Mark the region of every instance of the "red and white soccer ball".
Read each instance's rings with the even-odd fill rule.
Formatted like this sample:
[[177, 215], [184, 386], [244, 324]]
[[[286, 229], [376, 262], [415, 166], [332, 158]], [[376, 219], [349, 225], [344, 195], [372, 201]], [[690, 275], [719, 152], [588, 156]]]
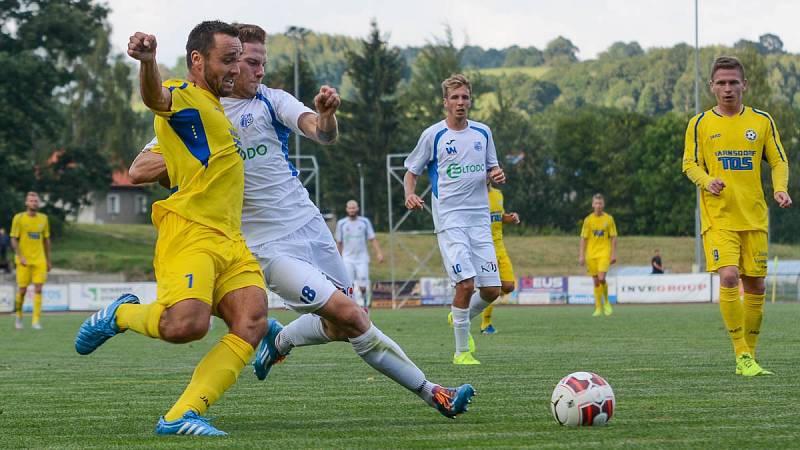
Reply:
[[550, 408], [554, 418], [559, 424], [569, 426], [596, 426], [605, 425], [612, 417], [615, 406], [615, 396], [609, 383], [597, 374], [589, 372], [575, 372], [561, 379], [552, 393]]

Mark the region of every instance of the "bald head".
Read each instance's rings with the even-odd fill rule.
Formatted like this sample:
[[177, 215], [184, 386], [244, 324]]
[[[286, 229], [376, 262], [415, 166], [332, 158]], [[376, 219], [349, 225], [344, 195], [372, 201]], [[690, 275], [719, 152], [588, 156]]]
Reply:
[[358, 203], [354, 200], [349, 200], [346, 204], [346, 210], [347, 216], [352, 218], [357, 217], [359, 211], [359, 207]]

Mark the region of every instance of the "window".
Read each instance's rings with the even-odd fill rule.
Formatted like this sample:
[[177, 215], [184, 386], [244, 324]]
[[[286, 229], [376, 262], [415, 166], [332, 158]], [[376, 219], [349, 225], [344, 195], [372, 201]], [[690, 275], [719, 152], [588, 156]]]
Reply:
[[146, 195], [136, 195], [134, 203], [135, 212], [138, 214], [148, 214], [148, 200]]
[[120, 213], [120, 198], [119, 194], [107, 194], [107, 213], [111, 215], [115, 215]]

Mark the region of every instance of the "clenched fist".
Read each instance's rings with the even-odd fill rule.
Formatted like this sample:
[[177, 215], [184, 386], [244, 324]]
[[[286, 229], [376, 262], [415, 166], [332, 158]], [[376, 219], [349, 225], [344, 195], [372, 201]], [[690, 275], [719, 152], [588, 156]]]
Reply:
[[157, 45], [155, 36], [153, 35], [140, 32], [135, 32], [129, 39], [127, 54], [133, 58], [142, 62], [151, 62], [155, 60], [156, 48]]

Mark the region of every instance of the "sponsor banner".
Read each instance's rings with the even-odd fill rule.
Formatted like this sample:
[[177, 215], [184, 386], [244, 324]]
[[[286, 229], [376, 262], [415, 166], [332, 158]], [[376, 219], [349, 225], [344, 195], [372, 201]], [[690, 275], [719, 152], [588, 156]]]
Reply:
[[[392, 309], [393, 305], [391, 299], [386, 299], [374, 300], [373, 298], [370, 308], [373, 309]], [[409, 299], [404, 302], [403, 308], [412, 307], [418, 307], [422, 305], [421, 300], [419, 299]]]
[[449, 278], [444, 278], [424, 277], [420, 279], [420, 295], [422, 305], [446, 305], [451, 304], [455, 291]]
[[[420, 298], [420, 280], [395, 280], [394, 285], [397, 298]], [[392, 297], [392, 281], [374, 281], [372, 288], [372, 301], [379, 300], [387, 300], [391, 301]]]
[[648, 303], [671, 302], [711, 302], [711, 278], [709, 274], [687, 274], [683, 275], [617, 276], [619, 303]]
[[541, 276], [533, 277], [526, 277], [524, 276], [519, 278], [518, 289], [517, 303], [522, 304], [551, 304], [566, 303], [567, 299], [567, 289], [568, 281], [566, 277]]
[[[68, 285], [62, 284], [45, 284], [42, 289], [42, 311], [67, 311], [69, 306], [68, 297], [69, 293], [68, 289]], [[26, 291], [25, 300], [23, 306], [23, 312], [32, 312], [34, 295], [34, 286], [31, 284]], [[12, 296], [12, 306], [14, 300]]]
[[10, 285], [0, 285], [0, 313], [14, 312], [15, 292], [15, 287]]
[[156, 283], [152, 282], [142, 282], [140, 283], [70, 283], [68, 287], [69, 297], [69, 310], [78, 311], [89, 311], [101, 309], [108, 305], [122, 295], [128, 293], [133, 294], [140, 298], [141, 303], [150, 303], [155, 301], [156, 297]]
[[[588, 276], [572, 276], [567, 279], [568, 304], [594, 304], [594, 286], [592, 277]], [[612, 304], [617, 303], [618, 299], [617, 294], [617, 277], [607, 277], [606, 281], [608, 285], [609, 300]]]

